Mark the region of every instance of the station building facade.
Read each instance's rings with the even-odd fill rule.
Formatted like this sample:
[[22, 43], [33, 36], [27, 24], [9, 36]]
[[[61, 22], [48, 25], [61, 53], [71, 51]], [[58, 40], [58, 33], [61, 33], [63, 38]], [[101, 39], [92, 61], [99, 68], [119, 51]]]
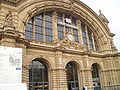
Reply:
[[88, 87], [88, 90], [93, 90], [93, 88], [96, 90], [120, 90], [120, 54], [114, 46], [113, 41], [114, 34], [110, 32], [108, 25], [109, 22], [104, 15], [100, 12], [99, 16], [89, 7], [82, 2], [78, 0], [1, 0], [0, 11], [0, 46], [5, 46], [17, 48], [22, 48], [22, 82], [26, 83], [28, 87], [28, 90], [81, 90], [82, 86], [85, 85]]

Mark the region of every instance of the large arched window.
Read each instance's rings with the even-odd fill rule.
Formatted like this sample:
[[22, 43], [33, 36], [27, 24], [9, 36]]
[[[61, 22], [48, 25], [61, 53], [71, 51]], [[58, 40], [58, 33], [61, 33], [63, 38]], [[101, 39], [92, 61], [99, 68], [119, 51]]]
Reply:
[[69, 62], [66, 67], [67, 72], [66, 70], [67, 80], [68, 90], [79, 90], [79, 88], [78, 75], [77, 70], [74, 63], [70, 62]]
[[98, 64], [93, 64], [91, 68], [92, 72], [92, 78], [94, 86], [94, 90], [101, 90], [100, 79], [100, 73], [99, 75], [100, 71], [100, 68], [99, 70]]
[[52, 13], [48, 13], [50, 12], [46, 13], [41, 13], [31, 18], [28, 23], [25, 30], [25, 38], [28, 39], [38, 40], [41, 41], [52, 42], [53, 38], [52, 29]]
[[29, 68], [29, 90], [48, 90], [48, 71], [46, 66], [41, 62], [36, 59], [37, 60], [34, 60], [30, 63]]
[[[95, 44], [95, 43], [92, 31], [90, 28], [83, 23], [81, 24], [82, 34], [83, 43], [87, 49], [91, 50], [95, 50], [97, 48], [93, 48], [96, 46], [94, 44]], [[93, 41], [94, 43], [93, 45]]]
[[69, 15], [64, 14], [60, 13], [57, 13], [57, 27], [58, 33], [58, 37], [60, 40], [64, 38], [66, 33], [71, 33], [74, 37], [74, 41], [79, 42], [78, 33], [78, 29], [76, 21], [76, 19]]
[[[50, 11], [52, 12], [44, 12], [36, 15], [29, 20], [25, 29], [25, 38], [28, 39], [40, 41], [50, 42], [50, 44], [53, 40], [53, 38], [57, 40], [61, 40], [65, 37], [67, 37], [69, 39], [67, 36], [70, 34], [74, 37], [71, 38], [73, 38], [72, 41], [74, 41], [78, 43], [85, 44], [83, 45], [87, 48], [85, 49], [92, 50], [97, 50], [98, 52], [99, 48], [98, 50], [99, 46], [96, 43], [95, 37], [91, 29], [91, 27], [81, 20], [81, 18], [76, 17], [66, 13], [55, 12], [57, 13], [55, 15], [54, 12]], [[84, 42], [80, 42], [80, 40], [82, 41]], [[78, 22], [80, 21], [81, 23]], [[78, 36], [81, 35], [83, 36]], [[57, 28], [56, 26], [57, 24]], [[82, 27], [79, 27], [80, 26]]]

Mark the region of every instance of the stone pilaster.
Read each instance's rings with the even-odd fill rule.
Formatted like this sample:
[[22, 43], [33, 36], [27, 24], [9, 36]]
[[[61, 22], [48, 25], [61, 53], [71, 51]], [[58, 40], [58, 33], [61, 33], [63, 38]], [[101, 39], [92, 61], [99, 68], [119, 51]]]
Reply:
[[77, 20], [78, 30], [78, 35], [79, 41], [81, 44], [82, 46], [83, 44], [82, 34], [81, 25], [81, 21], [79, 20]]
[[52, 23], [53, 35], [53, 40], [55, 40], [55, 42], [58, 38], [57, 26], [57, 22], [56, 17], [57, 19], [57, 13], [54, 11], [52, 14]]
[[65, 90], [67, 88], [66, 75], [66, 71], [63, 66], [63, 61], [62, 52], [58, 51], [56, 51], [56, 66], [52, 71], [52, 90]]

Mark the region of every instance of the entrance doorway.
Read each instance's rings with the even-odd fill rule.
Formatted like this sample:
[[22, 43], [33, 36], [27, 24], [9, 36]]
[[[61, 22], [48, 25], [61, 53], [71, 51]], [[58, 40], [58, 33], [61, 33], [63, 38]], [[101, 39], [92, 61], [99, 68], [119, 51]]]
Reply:
[[100, 79], [99, 75], [100, 77], [99, 71], [100, 73], [99, 65], [97, 64], [93, 64], [91, 68], [92, 69], [91, 73], [92, 71], [92, 79], [94, 87], [94, 90], [101, 90]]
[[46, 66], [38, 59], [37, 59], [35, 60], [34, 60], [30, 63], [29, 68], [29, 90], [48, 90], [48, 70]]
[[68, 90], [79, 90], [79, 88], [78, 75], [77, 70], [74, 63], [70, 62], [66, 65], [66, 68], [67, 72], [66, 70], [67, 80]]

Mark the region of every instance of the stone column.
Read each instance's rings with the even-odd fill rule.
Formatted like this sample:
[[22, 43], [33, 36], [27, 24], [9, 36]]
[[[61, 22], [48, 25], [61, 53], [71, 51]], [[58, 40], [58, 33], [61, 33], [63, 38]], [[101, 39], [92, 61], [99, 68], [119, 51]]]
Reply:
[[87, 28], [88, 30], [87, 26], [85, 26], [86, 38], [87, 38], [88, 50], [90, 49], [89, 39], [88, 35], [88, 31]]
[[83, 74], [83, 85], [87, 85], [88, 89], [88, 90], [92, 90], [93, 89], [92, 86], [93, 85], [92, 78], [91, 70], [89, 69], [85, 69], [82, 74]]
[[96, 50], [94, 37], [93, 32], [92, 34], [92, 38], [93, 46], [93, 50]]
[[88, 90], [93, 90], [92, 86], [93, 84], [92, 79], [91, 66], [89, 64], [89, 59], [87, 58], [89, 58], [87, 54], [86, 57], [85, 55], [83, 59], [84, 69], [82, 71], [82, 80], [83, 78], [82, 83], [83, 81], [82, 85], [86, 85], [88, 88]]
[[52, 14], [52, 25], [53, 33], [52, 31], [53, 35], [53, 41], [56, 41], [58, 38], [57, 26], [57, 22], [56, 17], [57, 17], [57, 13], [54, 11]]
[[78, 35], [79, 41], [81, 44], [82, 46], [83, 44], [82, 34], [81, 25], [81, 21], [79, 20], [77, 20], [78, 30]]
[[56, 66], [53, 70], [52, 68], [52, 90], [65, 90], [67, 88], [66, 75], [66, 71], [63, 66], [63, 63], [62, 52], [58, 51], [56, 51], [56, 60], [55, 64], [56, 62]]

